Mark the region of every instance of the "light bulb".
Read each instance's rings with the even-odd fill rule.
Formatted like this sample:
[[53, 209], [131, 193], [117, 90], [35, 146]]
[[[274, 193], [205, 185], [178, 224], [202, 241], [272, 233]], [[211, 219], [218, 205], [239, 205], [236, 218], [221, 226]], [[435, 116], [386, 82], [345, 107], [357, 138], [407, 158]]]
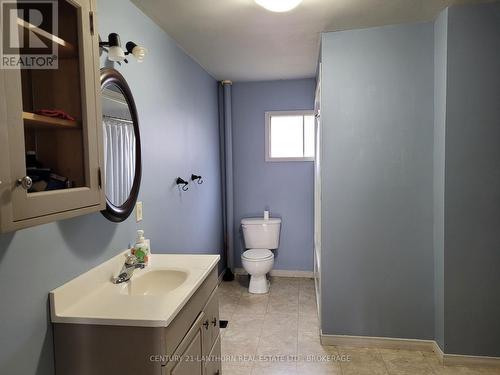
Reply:
[[114, 61], [123, 61], [125, 58], [125, 54], [123, 50], [120, 46], [113, 46], [108, 48], [108, 56], [109, 60]]
[[126, 49], [128, 53], [133, 55], [137, 60], [139, 62], [143, 62], [144, 59], [148, 51], [145, 47], [140, 46], [135, 43], [131, 41], [128, 41], [126, 45]]
[[303, 0], [255, 0], [256, 3], [261, 6], [270, 11], [277, 12], [286, 12], [291, 10], [298, 6], [302, 1]]
[[147, 49], [141, 46], [135, 46], [132, 51], [133, 56], [137, 59], [138, 62], [143, 62], [144, 59], [147, 53]]

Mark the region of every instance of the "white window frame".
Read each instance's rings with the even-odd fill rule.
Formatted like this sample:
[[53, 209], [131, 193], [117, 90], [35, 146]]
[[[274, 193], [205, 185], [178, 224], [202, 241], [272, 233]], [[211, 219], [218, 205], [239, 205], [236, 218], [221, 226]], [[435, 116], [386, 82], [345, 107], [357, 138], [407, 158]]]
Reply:
[[314, 157], [270, 157], [270, 146], [271, 140], [270, 138], [271, 134], [270, 130], [271, 122], [271, 116], [314, 116], [314, 110], [294, 110], [292, 111], [266, 111], [265, 114], [265, 162], [289, 162], [287, 161], [295, 162], [297, 161], [312, 162], [316, 159]]

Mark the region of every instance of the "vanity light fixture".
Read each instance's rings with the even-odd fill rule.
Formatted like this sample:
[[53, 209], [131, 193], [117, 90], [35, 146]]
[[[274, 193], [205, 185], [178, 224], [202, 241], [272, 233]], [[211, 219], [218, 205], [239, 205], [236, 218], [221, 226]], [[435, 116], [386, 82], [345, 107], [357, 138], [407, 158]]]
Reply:
[[266, 9], [273, 12], [286, 12], [291, 10], [297, 7], [302, 1], [303, 0], [255, 0], [256, 3]]
[[126, 43], [126, 53], [121, 46], [120, 36], [116, 33], [110, 33], [108, 36], [108, 41], [103, 41], [99, 42], [99, 46], [108, 53], [108, 58], [112, 61], [119, 62], [123, 61], [128, 63], [126, 56], [130, 54], [136, 58], [138, 62], [143, 62], [147, 51], [145, 47], [137, 45], [137, 44], [131, 41]]

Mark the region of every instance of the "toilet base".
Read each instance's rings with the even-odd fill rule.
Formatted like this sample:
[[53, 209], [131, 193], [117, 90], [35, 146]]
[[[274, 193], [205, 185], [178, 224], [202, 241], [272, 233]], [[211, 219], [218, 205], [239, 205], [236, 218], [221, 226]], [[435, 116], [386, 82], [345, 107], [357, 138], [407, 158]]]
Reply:
[[249, 293], [256, 294], [264, 294], [268, 293], [269, 289], [269, 282], [267, 279], [265, 274], [263, 275], [256, 276], [252, 276], [250, 277], [249, 288]]

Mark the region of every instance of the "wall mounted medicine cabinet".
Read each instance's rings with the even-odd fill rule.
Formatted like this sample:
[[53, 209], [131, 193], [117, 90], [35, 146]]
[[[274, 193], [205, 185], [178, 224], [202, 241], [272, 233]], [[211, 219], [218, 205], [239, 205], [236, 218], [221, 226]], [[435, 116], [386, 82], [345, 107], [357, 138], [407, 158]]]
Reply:
[[15, 51], [20, 57], [45, 52], [33, 50], [32, 40], [37, 40], [45, 47], [55, 51], [57, 69], [48, 65], [25, 69], [9, 67], [0, 69], [0, 232], [6, 232], [101, 210], [107, 206], [101, 181], [102, 159], [102, 138], [99, 69], [98, 36], [94, 28], [95, 0], [60, 0], [49, 7], [39, 9], [43, 20], [51, 18], [51, 22], [36, 23], [28, 17], [33, 13], [28, 10], [18, 11], [17, 26], [19, 37]]

